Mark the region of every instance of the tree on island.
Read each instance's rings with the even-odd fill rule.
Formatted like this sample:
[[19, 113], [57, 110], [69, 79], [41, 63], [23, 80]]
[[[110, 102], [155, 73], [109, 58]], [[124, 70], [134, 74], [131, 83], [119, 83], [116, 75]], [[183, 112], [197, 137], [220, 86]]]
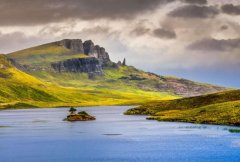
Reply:
[[72, 107], [69, 109], [69, 112], [72, 114], [76, 114], [74, 113], [78, 110], [76, 108]]

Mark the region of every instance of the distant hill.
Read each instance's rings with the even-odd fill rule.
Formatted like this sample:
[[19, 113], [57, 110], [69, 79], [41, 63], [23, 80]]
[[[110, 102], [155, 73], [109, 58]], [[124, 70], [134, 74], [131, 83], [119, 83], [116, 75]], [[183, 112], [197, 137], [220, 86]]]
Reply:
[[142, 105], [142, 106], [128, 110], [125, 114], [130, 115], [150, 115], [149, 119], [157, 120], [162, 121], [175, 121], [184, 122], [201, 123], [212, 124], [231, 125], [240, 126], [240, 90], [232, 90], [230, 91], [220, 92], [218, 93], [200, 96], [173, 100], [165, 101], [150, 102]]
[[125, 65], [127, 61], [115, 63], [111, 60], [109, 55], [103, 47], [96, 45], [90, 40], [83, 42], [79, 39], [66, 39], [59, 41], [50, 43], [8, 54], [7, 57], [12, 60], [13, 64], [19, 69], [45, 82], [51, 83], [66, 87], [83, 88], [94, 90], [110, 90], [118, 92], [135, 92], [140, 91], [162, 96], [159, 99], [182, 97], [196, 96], [225, 90], [225, 88], [213, 85], [199, 83], [179, 78], [161, 76], [143, 71], [130, 66]]

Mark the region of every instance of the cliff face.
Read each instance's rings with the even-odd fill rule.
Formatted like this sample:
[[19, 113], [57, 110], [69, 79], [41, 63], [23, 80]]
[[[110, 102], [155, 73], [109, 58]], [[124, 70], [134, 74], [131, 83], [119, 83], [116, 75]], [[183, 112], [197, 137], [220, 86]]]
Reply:
[[60, 40], [59, 45], [63, 46], [68, 49], [72, 50], [72, 51], [80, 53], [84, 53], [83, 44], [81, 39], [71, 39], [73, 40], [69, 39], [65, 39], [61, 41]]
[[62, 61], [56, 63], [52, 63], [51, 65], [54, 70], [58, 72], [76, 72], [74, 73], [80, 72], [84, 72], [89, 74], [93, 74], [102, 75], [103, 73], [102, 68], [100, 64], [98, 59], [94, 57], [89, 57], [87, 58], [80, 58], [70, 59]]
[[107, 63], [111, 62], [108, 54], [103, 47], [101, 47], [98, 45], [94, 45], [94, 43], [90, 40], [84, 42], [83, 43], [81, 39], [65, 39], [56, 43], [58, 44], [56, 45], [62, 46], [70, 50], [75, 53], [85, 54], [86, 55], [90, 57], [82, 58], [77, 58], [69, 59], [57, 62], [51, 63], [51, 66], [55, 72], [83, 72], [87, 73], [92, 76], [93, 75], [102, 75], [103, 73], [102, 67], [107, 65]]
[[94, 45], [94, 44], [91, 40], [85, 41], [83, 44], [82, 40], [78, 39], [65, 39], [59, 42], [58, 41], [58, 45], [63, 46], [68, 49], [69, 49], [74, 52], [82, 53], [87, 55], [90, 56], [94, 57], [98, 59], [100, 64], [103, 66], [110, 62], [110, 59], [108, 54], [103, 47], [101, 47], [98, 45]]
[[83, 44], [84, 48], [84, 54], [86, 54], [90, 56], [93, 56], [98, 57], [98, 56], [95, 50], [95, 46], [93, 42], [91, 40], [87, 40], [89, 41], [85, 41]]
[[58, 41], [31, 48], [31, 52], [25, 52], [28, 50], [21, 50], [18, 54], [14, 53], [9, 55], [9, 59], [11, 60], [12, 64], [19, 69], [26, 72], [48, 71], [52, 71], [60, 73], [63, 72], [82, 72], [90, 74], [98, 75], [102, 75], [103, 68], [108, 66], [114, 64], [110, 59], [108, 54], [103, 47], [96, 45], [90, 40], [84, 42], [80, 39], [63, 39], [65, 40]]
[[104, 50], [106, 49], [97, 45], [94, 47], [95, 55], [96, 53], [97, 57], [102, 65], [104, 65], [109, 62], [110, 62], [110, 59], [108, 53]]

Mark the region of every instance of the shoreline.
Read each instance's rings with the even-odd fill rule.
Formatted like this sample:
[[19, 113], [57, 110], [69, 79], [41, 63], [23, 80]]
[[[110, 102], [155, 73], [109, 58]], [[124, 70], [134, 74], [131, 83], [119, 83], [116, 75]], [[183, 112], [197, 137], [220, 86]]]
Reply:
[[154, 119], [154, 117], [153, 116], [149, 116], [147, 115], [149, 114], [126, 114], [126, 112], [122, 113], [127, 116], [148, 116], [146, 117], [145, 120], [151, 120], [159, 122], [165, 122], [176, 123], [174, 122], [179, 123], [184, 123], [195, 124], [206, 125], [221, 126], [230, 126], [240, 128], [240, 125], [235, 125], [221, 124], [206, 122], [200, 123], [202, 122], [194, 122], [188, 121], [188, 122], [186, 121], [174, 119], [172, 120], [162, 120]]
[[189, 120], [189, 122], [178, 120], [165, 120], [151, 119], [152, 116], [148, 116], [150, 117], [146, 117], [146, 120], [153, 120], [159, 122], [171, 122], [175, 123], [173, 122], [184, 123], [197, 124], [206, 125], [221, 126], [230, 126], [240, 128], [240, 125], [233, 125], [229, 124], [231, 125], [224, 124], [220, 124], [207, 122], [202, 122], [204, 123], [198, 122], [190, 122]]
[[[147, 116], [150, 114], [126, 114], [126, 111], [121, 113], [126, 116], [146, 116], [145, 120], [153, 120], [158, 122], [162, 122], [181, 123], [191, 124], [202, 125], [207, 125], [212, 126], [210, 125], [217, 126], [228, 126], [233, 127], [240, 128], [240, 125], [226, 124], [221, 124], [206, 122], [201, 123], [199, 122], [194, 122], [188, 121], [188, 122], [181, 120], [174, 119], [172, 120], [162, 120], [154, 119], [154, 116]], [[49, 107], [39, 108], [41, 107], [35, 108], [16, 108], [12, 109], [8, 108], [9, 109], [0, 109], [0, 112], [6, 110], [19, 110], [42, 109], [59, 109], [63, 108], [67, 109], [70, 107], [61, 106], [59, 107]], [[127, 106], [131, 107], [132, 106], [137, 106], [135, 105], [100, 105], [96, 106], [78, 106], [75, 108], [89, 108], [100, 107], [104, 107], [121, 106]]]
[[[72, 106], [57, 106], [55, 107], [33, 107], [17, 108], [0, 108], [0, 111], [9, 110], [21, 110], [36, 109], [53, 109], [64, 108], [68, 108]], [[75, 106], [73, 107], [80, 108], [85, 108], [100, 107], [105, 107], [120, 106], [127, 106], [125, 107], [130, 106], [128, 107], [132, 106], [136, 107], [134, 106], [138, 106], [140, 105], [128, 104], [124, 104], [122, 105], [95, 105], [87, 106], [89, 105], [84, 106], [80, 105], [82, 106]]]

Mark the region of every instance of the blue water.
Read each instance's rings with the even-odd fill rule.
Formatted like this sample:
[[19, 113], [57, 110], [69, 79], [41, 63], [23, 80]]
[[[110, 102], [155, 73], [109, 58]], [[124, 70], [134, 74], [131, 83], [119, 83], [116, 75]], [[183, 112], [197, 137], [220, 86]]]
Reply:
[[121, 114], [130, 107], [117, 106], [119, 107], [103, 107], [79, 108], [79, 110], [85, 110], [96, 117], [97, 121], [75, 122], [69, 122], [63, 121], [69, 110], [64, 108], [48, 109], [8, 110], [4, 111], [0, 111], [0, 126], [9, 126], [0, 128], [0, 162], [99, 162], [103, 161], [112, 162], [149, 162], [153, 161], [160, 162], [240, 162], [240, 134], [227, 132], [230, 127], [222, 126], [198, 125], [194, 124], [161, 122], [145, 120], [145, 116], [125, 116]]

